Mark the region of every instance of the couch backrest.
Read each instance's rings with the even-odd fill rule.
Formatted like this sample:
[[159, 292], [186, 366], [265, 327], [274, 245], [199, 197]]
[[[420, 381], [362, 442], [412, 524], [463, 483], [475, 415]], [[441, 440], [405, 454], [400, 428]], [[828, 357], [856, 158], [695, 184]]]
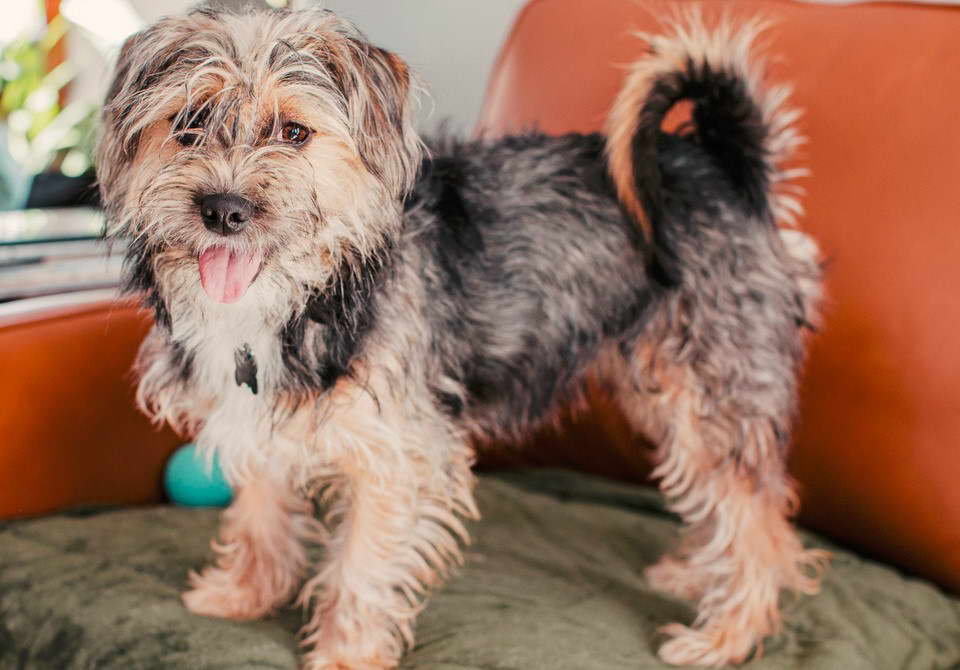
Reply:
[[[806, 376], [792, 469], [805, 490], [804, 522], [813, 527], [960, 590], [960, 462], [960, 298], [960, 7], [885, 3], [835, 6], [768, 0], [704, 3], [745, 16], [761, 13], [778, 21], [770, 33], [771, 79], [795, 84], [795, 103], [806, 110], [802, 125], [810, 140], [799, 159], [813, 174], [800, 182], [807, 189], [802, 227], [816, 235], [829, 262], [825, 328], [815, 341]], [[492, 75], [479, 129], [494, 136], [535, 125], [550, 133], [598, 130], [623, 76], [623, 66], [642, 54], [642, 46], [630, 31], [657, 31], [655, 16], [634, 0], [533, 0], [520, 15]], [[629, 452], [638, 450], [611, 409], [606, 406], [577, 427], [580, 435], [601, 434], [607, 447], [592, 444], [590, 460], [605, 472], [619, 465], [622, 476], [643, 476]], [[658, 2], [650, 8], [667, 12], [682, 2]], [[572, 458], [569, 444], [558, 452]]]

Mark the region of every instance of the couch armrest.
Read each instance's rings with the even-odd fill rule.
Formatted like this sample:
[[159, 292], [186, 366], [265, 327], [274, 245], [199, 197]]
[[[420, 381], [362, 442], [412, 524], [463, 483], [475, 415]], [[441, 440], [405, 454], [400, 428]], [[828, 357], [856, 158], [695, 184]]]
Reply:
[[133, 406], [133, 379], [128, 372], [140, 342], [150, 326], [150, 316], [130, 302], [118, 301], [112, 291], [98, 291], [0, 304], [0, 497], [0, 518], [35, 515], [78, 504], [124, 504], [153, 502], [161, 499], [161, 472], [168, 455], [182, 441], [167, 430], [157, 430]]

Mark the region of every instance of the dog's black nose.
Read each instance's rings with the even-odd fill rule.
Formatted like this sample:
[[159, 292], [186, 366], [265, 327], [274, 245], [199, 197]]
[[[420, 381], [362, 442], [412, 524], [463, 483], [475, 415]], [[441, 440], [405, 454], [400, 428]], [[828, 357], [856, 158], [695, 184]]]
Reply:
[[254, 213], [254, 204], [237, 194], [225, 193], [206, 195], [199, 201], [201, 217], [206, 228], [211, 231], [224, 235], [228, 235], [240, 232], [247, 226]]

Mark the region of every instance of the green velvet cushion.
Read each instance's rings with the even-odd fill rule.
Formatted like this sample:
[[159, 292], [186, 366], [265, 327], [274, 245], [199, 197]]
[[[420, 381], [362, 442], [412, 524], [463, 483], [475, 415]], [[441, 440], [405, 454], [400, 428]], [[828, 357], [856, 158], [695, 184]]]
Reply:
[[[652, 491], [561, 472], [537, 471], [483, 477], [477, 490], [484, 521], [471, 526], [475, 541], [467, 550], [467, 564], [431, 602], [419, 620], [417, 643], [402, 667], [435, 670], [579, 670], [665, 667], [656, 660], [657, 627], [673, 620], [690, 621], [690, 606], [649, 590], [641, 572], [674, 540], [678, 526]], [[298, 611], [253, 624], [203, 619], [186, 612], [178, 599], [188, 569], [202, 565], [217, 523], [217, 511], [157, 506], [0, 524], [0, 669], [82, 668], [224, 670], [251, 668], [296, 669]], [[765, 657], [747, 666], [752, 669], [868, 670], [949, 668], [960, 662], [960, 603], [921, 581], [908, 579], [884, 567], [838, 550], [820, 596], [787, 601], [785, 634], [767, 643]]]

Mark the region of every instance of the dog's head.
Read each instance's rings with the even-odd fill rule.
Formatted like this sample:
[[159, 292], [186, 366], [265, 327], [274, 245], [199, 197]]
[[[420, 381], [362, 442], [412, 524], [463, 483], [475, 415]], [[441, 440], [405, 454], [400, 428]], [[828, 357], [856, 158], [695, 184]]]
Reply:
[[421, 145], [411, 123], [411, 76], [405, 63], [396, 56], [369, 44], [352, 25], [326, 10], [230, 12], [201, 8], [184, 17], [165, 19], [129, 39], [123, 47], [104, 108], [97, 164], [110, 235], [129, 238], [133, 288], [159, 289], [161, 294], [200, 283], [213, 301], [232, 302], [241, 299], [253, 282], [267, 282], [280, 289], [323, 284], [342, 261], [372, 255], [397, 232], [403, 196], [411, 187], [421, 160]]

